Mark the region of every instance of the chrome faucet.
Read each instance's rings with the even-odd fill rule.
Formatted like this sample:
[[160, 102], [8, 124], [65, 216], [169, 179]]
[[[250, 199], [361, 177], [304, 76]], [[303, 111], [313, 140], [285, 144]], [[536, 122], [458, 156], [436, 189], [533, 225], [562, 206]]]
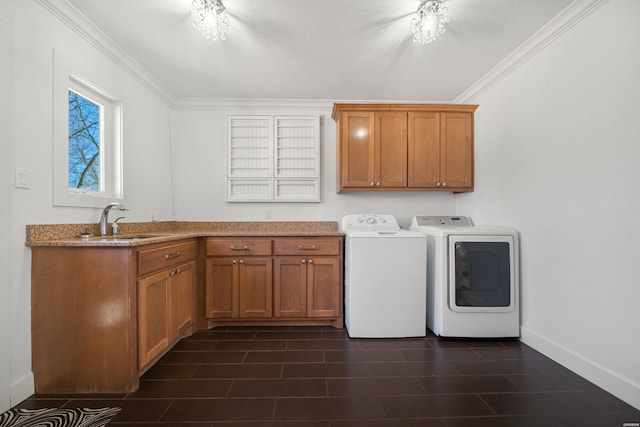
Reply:
[[125, 206], [120, 203], [116, 202], [112, 202], [103, 209], [101, 216], [99, 226], [100, 224], [100, 236], [107, 236], [108, 215], [111, 208], [115, 207], [122, 211], [126, 210]]

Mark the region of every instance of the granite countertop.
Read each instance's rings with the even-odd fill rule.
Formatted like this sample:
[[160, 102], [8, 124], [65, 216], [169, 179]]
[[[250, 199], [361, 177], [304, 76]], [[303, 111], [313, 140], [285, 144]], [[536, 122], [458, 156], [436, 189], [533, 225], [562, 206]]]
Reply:
[[[99, 237], [99, 228], [97, 224], [43, 224], [26, 226], [26, 240], [25, 245], [31, 247], [128, 247], [159, 243], [188, 238], [206, 237], [243, 236], [303, 237], [342, 236], [337, 222], [329, 221], [257, 222], [159, 222], [137, 223], [120, 223], [120, 232], [118, 236]], [[82, 233], [90, 233], [92, 237], [86, 238], [80, 237]]]

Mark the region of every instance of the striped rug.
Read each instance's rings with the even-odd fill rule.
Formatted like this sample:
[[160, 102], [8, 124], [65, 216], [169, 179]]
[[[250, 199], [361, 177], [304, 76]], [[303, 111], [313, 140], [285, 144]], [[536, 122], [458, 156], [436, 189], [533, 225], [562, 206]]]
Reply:
[[66, 409], [62, 408], [45, 408], [43, 409], [12, 409], [0, 414], [0, 427], [101, 427], [106, 425], [120, 410], [120, 408], [101, 408], [97, 409], [81, 408]]

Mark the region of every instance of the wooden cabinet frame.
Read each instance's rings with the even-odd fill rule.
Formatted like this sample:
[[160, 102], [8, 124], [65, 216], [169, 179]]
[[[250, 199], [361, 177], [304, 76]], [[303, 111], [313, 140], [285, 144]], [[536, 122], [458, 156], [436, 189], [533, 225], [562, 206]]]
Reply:
[[343, 236], [250, 238], [244, 236], [236, 238], [209, 238], [201, 245], [205, 285], [200, 294], [201, 305], [199, 323], [201, 329], [224, 325], [245, 325], [268, 324], [295, 325], [324, 325], [343, 326], [342, 296]]
[[[244, 235], [240, 237], [216, 237], [188, 238], [138, 246], [114, 247], [52, 246], [32, 247], [32, 364], [36, 393], [128, 393], [138, 390], [140, 376], [180, 339], [198, 329], [204, 330], [218, 325], [267, 324], [290, 325], [322, 325], [343, 326], [342, 285], [343, 236], [256, 237]], [[206, 314], [211, 267], [219, 268], [231, 285], [215, 296], [214, 315]], [[293, 259], [303, 267], [296, 267], [291, 280], [273, 271], [274, 260], [281, 264], [284, 259]], [[293, 304], [282, 304], [282, 298], [292, 298]], [[242, 303], [242, 293], [252, 295]]]
[[337, 191], [436, 191], [466, 192], [474, 189], [473, 115], [478, 105], [434, 104], [334, 104], [332, 116], [337, 123]]

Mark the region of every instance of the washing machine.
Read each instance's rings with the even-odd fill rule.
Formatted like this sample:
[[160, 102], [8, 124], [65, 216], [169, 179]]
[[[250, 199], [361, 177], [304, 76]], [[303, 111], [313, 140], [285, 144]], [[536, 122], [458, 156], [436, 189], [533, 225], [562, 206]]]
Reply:
[[350, 338], [390, 338], [426, 336], [426, 254], [427, 248], [425, 235], [420, 232], [401, 229], [394, 215], [380, 214], [355, 214], [343, 216], [340, 229], [345, 233], [344, 305], [345, 325]]
[[413, 217], [410, 230], [423, 232], [427, 239], [427, 325], [437, 336], [465, 338], [495, 338], [520, 337], [519, 273], [519, 240], [517, 231], [504, 226], [475, 226], [469, 217], [459, 216], [437, 216], [422, 215]]

